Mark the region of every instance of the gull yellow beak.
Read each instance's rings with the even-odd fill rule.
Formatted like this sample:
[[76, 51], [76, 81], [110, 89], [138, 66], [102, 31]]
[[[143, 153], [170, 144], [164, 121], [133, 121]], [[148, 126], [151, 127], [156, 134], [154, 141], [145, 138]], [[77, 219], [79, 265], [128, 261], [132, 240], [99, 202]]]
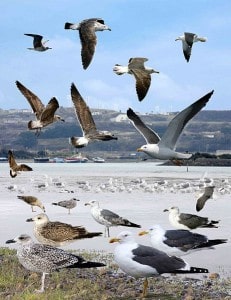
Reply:
[[109, 243], [113, 243], [118, 242], [121, 240], [118, 238], [111, 238], [109, 241]]
[[137, 148], [137, 152], [143, 152], [143, 149], [141, 148]]
[[145, 235], [149, 233], [148, 231], [142, 231], [137, 234], [140, 236], [141, 236]]

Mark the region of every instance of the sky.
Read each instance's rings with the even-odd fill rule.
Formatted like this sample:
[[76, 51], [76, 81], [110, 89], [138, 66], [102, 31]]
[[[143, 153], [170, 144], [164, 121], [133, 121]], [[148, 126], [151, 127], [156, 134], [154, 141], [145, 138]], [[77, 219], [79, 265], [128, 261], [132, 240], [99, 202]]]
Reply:
[[[30, 109], [29, 104], [16, 87], [15, 80], [19, 81], [33, 92], [46, 104], [53, 97], [57, 98], [61, 107], [72, 107], [70, 88], [72, 81], [91, 108], [110, 109], [125, 112], [130, 107], [134, 110], [141, 113], [160, 113], [180, 111], [213, 89], [215, 91], [205, 109], [210, 110], [231, 110], [231, 19], [230, 15], [231, 7], [231, 0], [102, 0], [98, 1], [92, 0], [9, 0], [0, 2], [1, 17], [0, 22], [0, 109]], [[82, 66], [80, 53], [81, 49], [78, 31], [64, 29], [65, 22], [77, 23], [81, 21], [93, 17], [103, 18], [106, 24], [110, 27], [111, 31], [97, 32], [97, 45], [93, 59], [89, 67], [85, 71]], [[126, 74], [119, 76], [112, 71], [114, 64], [126, 65], [131, 57], [145, 57], [149, 59], [144, 65], [151, 67], [161, 73], [152, 75], [151, 87], [143, 101], [139, 103], [135, 89], [135, 80], [132, 75]], [[197, 43], [193, 45], [191, 58], [188, 64], [184, 58], [181, 41], [174, 40], [185, 32], [191, 32], [207, 38], [207, 43]], [[42, 35], [52, 49], [45, 52], [30, 51], [26, 48], [32, 47], [32, 38], [24, 35], [24, 33], [34, 33]]]

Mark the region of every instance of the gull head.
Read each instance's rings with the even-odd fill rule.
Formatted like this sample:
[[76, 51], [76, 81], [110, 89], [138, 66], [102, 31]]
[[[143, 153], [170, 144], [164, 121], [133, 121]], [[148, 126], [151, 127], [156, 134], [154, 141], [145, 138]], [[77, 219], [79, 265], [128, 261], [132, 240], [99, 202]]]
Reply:
[[113, 243], [117, 242], [122, 244], [123, 243], [127, 243], [132, 242], [130, 243], [134, 242], [134, 238], [132, 233], [129, 231], [123, 231], [118, 235], [116, 236], [118, 237], [111, 238], [109, 241], [109, 243]]
[[21, 235], [13, 239], [8, 240], [7, 239], [6, 244], [14, 243], [18, 243], [17, 242], [21, 244], [23, 244], [30, 243], [32, 240], [30, 236], [26, 234], [21, 234]]
[[41, 226], [49, 222], [49, 219], [46, 214], [42, 213], [43, 214], [39, 214], [32, 218], [27, 219], [26, 222], [36, 222], [34, 223], [38, 226], [42, 225]]

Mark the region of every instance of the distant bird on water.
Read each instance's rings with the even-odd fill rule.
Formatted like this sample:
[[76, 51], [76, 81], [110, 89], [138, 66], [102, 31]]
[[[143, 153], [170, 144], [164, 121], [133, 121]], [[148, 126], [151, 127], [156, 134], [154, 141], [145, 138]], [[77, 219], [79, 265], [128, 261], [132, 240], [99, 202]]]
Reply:
[[168, 211], [169, 213], [169, 220], [172, 226], [178, 229], [183, 229], [190, 230], [198, 228], [218, 228], [217, 225], [219, 223], [219, 219], [218, 221], [210, 220], [206, 217], [202, 217], [194, 214], [182, 213], [180, 213], [180, 211], [178, 207], [172, 207], [168, 209], [163, 210], [165, 211], [164, 212]]
[[54, 205], [66, 208], [67, 210], [68, 208], [68, 214], [70, 214], [70, 210], [74, 208], [75, 206], [76, 208], [77, 202], [77, 201], [81, 201], [79, 199], [73, 198], [69, 200], [66, 200], [57, 202], [53, 202], [52, 205]]
[[196, 206], [196, 210], [198, 211], [202, 210], [207, 200], [210, 200], [208, 199], [212, 198], [215, 186], [206, 186], [204, 190], [204, 192], [197, 200]]
[[12, 178], [16, 177], [19, 172], [24, 171], [32, 171], [33, 169], [29, 166], [25, 164], [17, 164], [14, 157], [13, 153], [10, 149], [8, 152], [8, 160], [10, 168], [10, 175]]
[[140, 147], [136, 151], [141, 151], [154, 158], [164, 160], [168, 160], [189, 159], [192, 155], [192, 154], [176, 152], [176, 144], [184, 128], [191, 119], [206, 105], [213, 93], [212, 91], [201, 98], [177, 114], [170, 122], [161, 139], [160, 138], [157, 133], [147, 126], [142, 121], [130, 107], [127, 111], [127, 115], [130, 120], [134, 126], [143, 136], [147, 144]]
[[43, 36], [36, 34], [23, 34], [27, 36], [33, 37], [33, 48], [28, 48], [26, 49], [33, 50], [41, 52], [48, 51], [46, 50], [53, 49], [44, 45], [50, 40], [42, 41], [43, 37]]
[[36, 197], [34, 196], [30, 196], [18, 195], [17, 198], [23, 200], [23, 201], [31, 206], [32, 212], [35, 212], [33, 208], [35, 206], [40, 207], [45, 213], [45, 208], [41, 201]]
[[149, 68], [144, 66], [144, 62], [148, 61], [148, 59], [147, 58], [137, 57], [133, 57], [135, 58], [130, 58], [129, 61], [128, 66], [122, 66], [118, 64], [117, 64], [113, 67], [113, 71], [118, 75], [121, 75], [127, 73], [133, 75], [134, 75], [136, 82], [136, 90], [139, 101], [142, 101], [145, 97], [148, 91], [151, 84], [151, 74], [154, 73], [160, 73], [152, 68]]
[[105, 24], [103, 19], [99, 18], [91, 18], [81, 21], [80, 23], [76, 24], [66, 22], [64, 28], [66, 29], [79, 30], [79, 35], [81, 43], [82, 48], [81, 51], [82, 64], [84, 69], [87, 69], [91, 62], [93, 58], [97, 42], [97, 37], [95, 33], [96, 31], [100, 31], [107, 30], [111, 31], [111, 29]]
[[50, 221], [47, 215], [43, 213], [41, 213], [32, 218], [25, 220], [28, 222], [34, 222], [34, 234], [37, 240], [42, 243], [45, 244], [57, 247], [59, 247], [67, 244], [81, 239], [97, 237], [103, 234], [100, 232], [88, 232], [85, 227], [79, 226], [73, 226], [69, 224], [57, 221]]
[[28, 234], [23, 234], [13, 239], [7, 240], [6, 243], [7, 244], [19, 242], [19, 247], [17, 250], [17, 256], [19, 260], [23, 267], [30, 271], [35, 272], [42, 273], [41, 282], [41, 288], [35, 292], [39, 293], [43, 293], [45, 286], [45, 275], [50, 273], [54, 271], [58, 271], [64, 268], [87, 268], [102, 267], [106, 265], [99, 262], [87, 261], [82, 257], [72, 254], [61, 249], [50, 246], [37, 243], [34, 243], [32, 239]]
[[176, 41], [181, 40], [182, 42], [183, 53], [185, 58], [188, 63], [191, 55], [191, 54], [193, 43], [200, 41], [201, 42], [206, 42], [207, 40], [207, 38], [203, 37], [198, 37], [197, 34], [186, 32], [185, 31], [184, 35], [180, 36], [174, 40]]
[[89, 142], [96, 141], [102, 141], [117, 140], [117, 136], [116, 138], [111, 132], [107, 131], [101, 131], [97, 129], [93, 118], [90, 109], [82, 97], [74, 84], [75, 83], [72, 83], [71, 88], [71, 95], [72, 101], [74, 105], [76, 116], [82, 129], [83, 135], [82, 137], [71, 137], [70, 140], [70, 144], [77, 148], [81, 148], [87, 146]]
[[93, 200], [86, 203], [85, 202], [85, 206], [89, 205], [91, 208], [91, 214], [95, 221], [105, 226], [105, 236], [109, 237], [110, 236], [109, 229], [110, 227], [115, 226], [122, 226], [129, 227], [140, 228], [141, 226], [130, 221], [107, 209], [104, 209], [100, 208], [99, 203], [98, 201]]
[[28, 125], [28, 129], [31, 130], [36, 130], [36, 134], [38, 135], [43, 127], [45, 127], [57, 121], [65, 121], [59, 115], [55, 115], [56, 110], [59, 108], [59, 104], [56, 98], [54, 96], [48, 103], [46, 107], [39, 98], [22, 84], [18, 81], [16, 81], [16, 84], [21, 93], [22, 93], [29, 103], [35, 115], [37, 120], [33, 121], [29, 121]]

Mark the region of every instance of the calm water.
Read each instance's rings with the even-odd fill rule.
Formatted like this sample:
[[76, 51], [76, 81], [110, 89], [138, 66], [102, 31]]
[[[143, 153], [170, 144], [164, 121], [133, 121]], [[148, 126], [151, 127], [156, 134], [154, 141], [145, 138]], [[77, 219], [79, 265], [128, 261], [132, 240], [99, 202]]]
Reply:
[[[22, 173], [15, 178], [10, 178], [8, 163], [0, 164], [1, 215], [0, 222], [0, 246], [6, 246], [5, 241], [22, 233], [28, 233], [33, 235], [33, 224], [25, 222], [26, 219], [42, 211], [38, 208], [33, 214], [29, 206], [17, 198], [17, 194], [32, 195], [36, 196], [45, 204], [47, 214], [52, 221], [57, 220], [75, 225], [83, 225], [90, 231], [104, 231], [103, 226], [95, 222], [90, 215], [89, 207], [84, 206], [85, 202], [92, 200], [99, 200], [102, 207], [109, 209], [138, 224], [144, 229], [154, 224], [161, 224], [166, 230], [171, 228], [168, 219], [168, 215], [162, 211], [172, 205], [178, 206], [182, 212], [196, 213], [195, 204], [200, 190], [199, 186], [203, 181], [212, 182], [216, 187], [214, 199], [209, 200], [202, 211], [196, 214], [220, 221], [219, 229], [199, 229], [195, 232], [207, 235], [210, 239], [217, 238], [226, 238], [230, 240], [227, 244], [217, 246], [215, 250], [205, 250], [184, 257], [189, 263], [195, 266], [208, 267], [211, 272], [219, 272], [226, 277], [231, 275], [231, 259], [229, 254], [231, 250], [230, 239], [231, 220], [230, 216], [231, 208], [231, 172], [229, 167], [190, 167], [186, 172], [186, 167], [162, 166], [152, 162], [133, 162], [131, 163], [110, 163], [98, 164], [94, 163], [78, 164], [30, 164], [34, 171]], [[75, 242], [65, 247], [67, 249], [93, 249], [113, 252], [114, 246], [108, 243], [108, 238], [100, 237], [92, 239]], [[76, 196], [80, 201], [69, 216], [62, 207], [52, 206], [52, 202], [69, 199]], [[149, 245], [149, 237], [137, 237], [138, 229], [131, 229], [134, 233], [138, 242]], [[112, 237], [127, 228], [115, 227], [110, 230]], [[37, 188], [41, 183], [46, 184], [46, 188]]]

